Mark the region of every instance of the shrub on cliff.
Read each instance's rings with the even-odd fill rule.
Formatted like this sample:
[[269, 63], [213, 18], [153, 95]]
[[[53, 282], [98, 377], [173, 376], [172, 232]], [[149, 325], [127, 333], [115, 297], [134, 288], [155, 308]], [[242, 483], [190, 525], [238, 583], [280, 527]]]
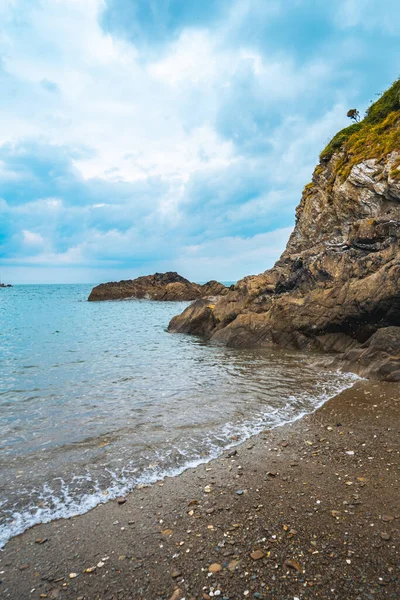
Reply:
[[337, 133], [322, 152], [320, 156], [321, 161], [327, 162], [336, 152], [343, 151], [343, 159], [339, 161], [336, 167], [338, 174], [344, 177], [349, 173], [353, 165], [369, 158], [380, 158], [385, 154], [400, 148], [400, 78], [373, 104], [367, 109], [365, 118], [360, 123], [355, 123]]

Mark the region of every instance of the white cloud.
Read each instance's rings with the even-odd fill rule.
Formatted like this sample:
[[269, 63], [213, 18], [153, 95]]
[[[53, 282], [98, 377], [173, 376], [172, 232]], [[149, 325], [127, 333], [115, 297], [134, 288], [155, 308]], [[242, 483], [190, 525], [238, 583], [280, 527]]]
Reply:
[[29, 231], [30, 230], [23, 230], [22, 234], [23, 234], [23, 243], [29, 246], [41, 246], [44, 244], [44, 240], [41, 234]]

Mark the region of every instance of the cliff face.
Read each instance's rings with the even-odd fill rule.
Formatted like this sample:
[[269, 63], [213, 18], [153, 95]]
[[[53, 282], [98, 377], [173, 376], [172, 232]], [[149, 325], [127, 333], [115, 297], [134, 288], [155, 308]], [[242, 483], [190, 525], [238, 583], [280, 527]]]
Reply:
[[396, 82], [369, 110], [366, 119], [338, 133], [321, 155], [321, 160], [314, 172], [312, 182], [306, 186], [296, 213], [296, 225], [283, 254], [273, 268], [257, 276], [247, 277], [237, 283], [233, 290], [213, 303], [198, 301], [172, 320], [169, 327], [170, 331], [197, 334], [233, 346], [263, 346], [275, 344], [302, 349], [309, 348], [341, 352], [353, 369], [361, 374], [400, 381], [400, 299], [400, 257], [399, 250], [400, 214], [400, 82]]
[[228, 290], [224, 285], [216, 281], [211, 281], [203, 285], [192, 283], [175, 272], [169, 272], [165, 273], [157, 273], [153, 275], [140, 277], [134, 280], [125, 280], [118, 282], [112, 282], [101, 284], [93, 288], [88, 299], [90, 301], [99, 301], [123, 299], [135, 298], [140, 299], [148, 299], [160, 301], [189, 301], [199, 298], [225, 294]]

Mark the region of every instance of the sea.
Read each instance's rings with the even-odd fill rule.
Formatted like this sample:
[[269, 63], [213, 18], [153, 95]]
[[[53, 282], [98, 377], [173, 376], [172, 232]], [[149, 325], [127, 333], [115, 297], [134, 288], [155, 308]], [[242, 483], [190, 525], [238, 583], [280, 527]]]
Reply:
[[316, 356], [276, 349], [252, 350], [226, 348], [191, 336], [167, 333], [169, 320], [184, 309], [189, 303], [132, 300], [91, 303], [86, 301], [92, 285], [75, 285], [18, 285], [0, 290], [0, 549], [12, 537], [37, 524], [84, 513], [101, 503], [126, 494], [139, 485], [148, 485], [208, 461], [263, 430], [291, 422], [313, 411], [331, 397], [352, 385], [357, 377], [324, 368]]

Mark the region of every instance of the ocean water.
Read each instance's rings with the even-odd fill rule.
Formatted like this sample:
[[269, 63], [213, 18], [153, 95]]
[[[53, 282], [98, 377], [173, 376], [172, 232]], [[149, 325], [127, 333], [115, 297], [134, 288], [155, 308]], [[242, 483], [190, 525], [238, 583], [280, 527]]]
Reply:
[[193, 337], [167, 333], [166, 329], [171, 317], [184, 309], [187, 303], [160, 303], [136, 300], [95, 303], [86, 302], [91, 285], [26, 285], [0, 290], [0, 548], [11, 537], [38, 523], [85, 512], [100, 503], [124, 494], [139, 484], [151, 483], [217, 456], [226, 448], [239, 443], [257, 432], [294, 420], [313, 410], [327, 399], [353, 384], [356, 377], [323, 369], [312, 356], [279, 350], [257, 351], [231, 349], [210, 344]]

